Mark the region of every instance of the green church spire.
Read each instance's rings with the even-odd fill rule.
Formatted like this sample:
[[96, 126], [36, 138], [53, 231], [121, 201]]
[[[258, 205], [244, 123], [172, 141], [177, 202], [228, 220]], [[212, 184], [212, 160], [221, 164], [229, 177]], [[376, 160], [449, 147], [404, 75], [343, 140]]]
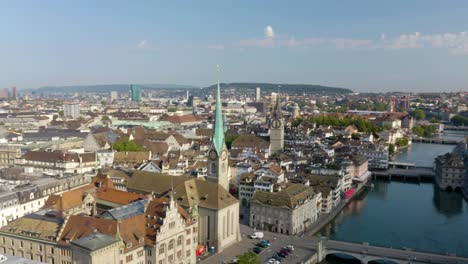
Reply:
[[[216, 101], [215, 112], [215, 116], [214, 131], [212, 140], [212, 144], [213, 144], [218, 154], [219, 156], [221, 152], [222, 151], [225, 144], [224, 129], [224, 124], [223, 120], [222, 109], [220, 93], [220, 82], [218, 77], [217, 90]], [[218, 74], [219, 72], [219, 65], [218, 67]]]

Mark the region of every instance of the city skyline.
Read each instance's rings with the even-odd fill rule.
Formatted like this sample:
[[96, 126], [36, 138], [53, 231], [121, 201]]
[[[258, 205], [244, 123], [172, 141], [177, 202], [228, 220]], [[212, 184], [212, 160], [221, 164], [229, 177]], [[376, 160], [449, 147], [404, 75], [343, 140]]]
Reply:
[[305, 1], [296, 2], [292, 5], [285, 2], [258, 2], [238, 1], [230, 3], [211, 1], [188, 3], [177, 1], [166, 2], [102, 1], [98, 2], [86, 1], [65, 4], [58, 1], [16, 1], [0, 3], [0, 33], [7, 39], [0, 44], [0, 56], [4, 59], [0, 63], [0, 87], [37, 88], [42, 86], [87, 85], [121, 83], [164, 83], [203, 86], [211, 85], [216, 78], [215, 66], [220, 63], [223, 67], [222, 82], [254, 82], [314, 84], [352, 89], [359, 92], [409, 91], [414, 92], [458, 91], [468, 89], [464, 70], [468, 65], [468, 27], [464, 14], [468, 4], [454, 1], [394, 1], [390, 3], [376, 3], [372, 1], [352, 1], [354, 3]]

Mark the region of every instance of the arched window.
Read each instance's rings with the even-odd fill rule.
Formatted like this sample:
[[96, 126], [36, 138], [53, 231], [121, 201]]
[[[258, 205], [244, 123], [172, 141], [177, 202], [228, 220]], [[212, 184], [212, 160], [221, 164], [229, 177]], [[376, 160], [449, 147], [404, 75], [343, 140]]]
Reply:
[[214, 163], [212, 163], [211, 169], [211, 173], [216, 173], [216, 164]]
[[183, 239], [182, 235], [180, 235], [177, 240], [177, 246], [181, 246], [182, 245], [182, 241]]
[[159, 254], [164, 254], [165, 250], [165, 244], [161, 244], [159, 247]]
[[170, 240], [168, 248], [168, 250], [172, 250], [174, 247], [174, 239], [173, 239], [171, 240]]

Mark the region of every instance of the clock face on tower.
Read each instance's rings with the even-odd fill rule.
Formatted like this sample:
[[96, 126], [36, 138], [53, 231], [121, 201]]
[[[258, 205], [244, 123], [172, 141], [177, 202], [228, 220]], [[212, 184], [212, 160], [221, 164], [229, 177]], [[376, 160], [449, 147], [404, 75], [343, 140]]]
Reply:
[[272, 121], [272, 127], [275, 128], [280, 128], [281, 124], [282, 123], [278, 120], [276, 119]]
[[211, 150], [209, 154], [210, 159], [215, 160], [217, 158], [217, 154], [215, 150]]

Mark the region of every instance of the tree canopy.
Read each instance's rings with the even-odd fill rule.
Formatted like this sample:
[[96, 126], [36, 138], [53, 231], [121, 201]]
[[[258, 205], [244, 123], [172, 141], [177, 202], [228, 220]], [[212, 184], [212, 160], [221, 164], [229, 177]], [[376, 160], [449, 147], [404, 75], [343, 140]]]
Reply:
[[421, 120], [422, 120], [426, 118], [426, 115], [424, 111], [420, 109], [416, 109], [413, 113], [413, 115], [416, 119]]
[[113, 148], [118, 151], [140, 151], [143, 149], [133, 141], [125, 140], [127, 141], [120, 141], [116, 142], [113, 144]]
[[248, 252], [242, 255], [238, 258], [238, 264], [260, 264], [260, 260], [256, 253], [250, 252]]

